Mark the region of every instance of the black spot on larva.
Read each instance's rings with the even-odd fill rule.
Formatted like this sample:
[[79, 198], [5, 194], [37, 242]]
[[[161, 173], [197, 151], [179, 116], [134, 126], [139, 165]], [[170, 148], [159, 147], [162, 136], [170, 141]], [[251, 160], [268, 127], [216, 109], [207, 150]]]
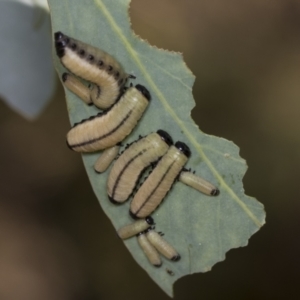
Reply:
[[67, 38], [65, 40], [66, 44], [69, 44], [70, 40], [71, 39]]
[[78, 51], [80, 52], [78, 52], [81, 57], [83, 57], [85, 55], [85, 51], [82, 49], [80, 50]]
[[115, 78], [118, 79], [118, 78], [120, 75], [121, 74], [117, 71], [115, 74]]
[[113, 68], [110, 64], [107, 69], [110, 73], [113, 69]]
[[70, 46], [72, 50], [76, 50], [77, 46], [77, 44], [76, 43], [72, 43], [71, 46]]
[[150, 216], [149, 216], [145, 218], [146, 222], [150, 225], [153, 225], [154, 223], [154, 221], [152, 217]]
[[124, 79], [122, 77], [118, 82], [118, 83], [120, 86], [124, 83]]
[[211, 192], [211, 195], [214, 196], [218, 196], [220, 193], [219, 189], [215, 188], [217, 189], [213, 189]]
[[162, 266], [162, 263], [158, 264], [154, 264], [154, 266], [158, 268]]
[[175, 143], [175, 147], [181, 151], [186, 157], [190, 157], [191, 153], [190, 148], [184, 143], [179, 141]]
[[103, 67], [104, 63], [102, 60], [100, 60], [97, 62], [97, 66], [102, 67]]
[[94, 56], [92, 55], [88, 55], [88, 60], [91, 62], [95, 61], [94, 60]]
[[56, 53], [59, 58], [62, 58], [65, 54], [65, 50], [63, 49], [59, 49], [61, 50], [56, 49]]
[[62, 74], [62, 81], [65, 82], [66, 81], [68, 77], [68, 72], [67, 74], [66, 72]]
[[148, 92], [147, 88], [139, 84], [138, 84], [134, 87], [141, 92], [148, 101], [152, 100], [151, 99], [151, 96], [149, 90]]
[[99, 98], [101, 93], [101, 90], [100, 86], [96, 85], [97, 91], [96, 99], [97, 98], [98, 99]]
[[160, 129], [160, 130], [157, 131], [157, 134], [161, 136], [162, 140], [166, 142], [167, 145], [171, 146], [173, 144], [173, 140], [171, 136], [165, 131]]
[[182, 258], [181, 257], [179, 254], [171, 258], [172, 261], [178, 261]]

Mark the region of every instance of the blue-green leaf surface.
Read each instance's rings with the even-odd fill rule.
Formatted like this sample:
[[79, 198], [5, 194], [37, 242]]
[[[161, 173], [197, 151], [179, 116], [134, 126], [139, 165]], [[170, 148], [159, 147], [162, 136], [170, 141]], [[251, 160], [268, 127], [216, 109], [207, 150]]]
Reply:
[[[136, 82], [144, 85], [151, 91], [152, 101], [146, 113], [137, 127], [124, 143], [133, 141], [140, 135], [145, 135], [158, 129], [163, 129], [170, 133], [175, 141], [179, 140], [188, 144], [193, 152], [187, 166], [195, 169], [197, 174], [219, 187], [221, 192], [218, 197], [208, 197], [178, 182], [174, 186], [163, 203], [153, 215], [157, 231], [163, 231], [167, 240], [178, 250], [182, 257], [180, 261], [175, 263], [163, 259], [163, 267], [158, 269], [150, 265], [139, 247], [135, 238], [125, 241], [125, 244], [137, 262], [166, 293], [171, 296], [173, 292], [173, 283], [182, 276], [193, 273], [209, 271], [215, 263], [224, 260], [226, 252], [231, 249], [247, 245], [249, 238], [264, 224], [265, 214], [262, 204], [244, 194], [242, 179], [247, 168], [245, 161], [239, 157], [239, 148], [227, 140], [202, 133], [191, 118], [190, 113], [195, 104], [192, 95], [192, 88], [195, 78], [185, 64], [180, 54], [157, 49], [139, 38], [131, 31], [128, 11], [130, 0], [97, 0], [93, 1], [67, 0], [49, 0], [53, 31], [59, 31], [105, 50], [121, 62], [127, 73], [136, 75]], [[129, 203], [119, 206], [115, 206], [109, 202], [106, 193], [107, 172], [97, 176], [92, 167], [99, 154], [84, 154], [83, 160], [93, 188], [103, 209], [117, 229], [130, 222]], [[87, 106], [73, 94], [66, 90], [68, 108], [72, 124], [98, 112], [96, 108]], [[64, 70], [58, 59], [55, 58], [57, 69], [60, 75]], [[174, 277], [167, 274], [166, 267], [174, 272]]]

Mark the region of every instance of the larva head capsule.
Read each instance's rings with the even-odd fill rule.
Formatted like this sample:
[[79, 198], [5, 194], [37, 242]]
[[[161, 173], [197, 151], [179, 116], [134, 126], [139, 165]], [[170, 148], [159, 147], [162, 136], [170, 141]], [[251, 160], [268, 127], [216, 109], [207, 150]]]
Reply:
[[220, 190], [217, 188], [213, 189], [211, 192], [211, 196], [218, 196], [220, 194]]
[[151, 96], [149, 91], [143, 86], [139, 84], [138, 84], [134, 87], [139, 91], [140, 91], [143, 96], [149, 101], [151, 100]]
[[173, 144], [173, 140], [172, 138], [166, 131], [159, 129], [157, 132], [158, 136], [159, 134], [160, 136], [165, 143], [170, 146]]
[[185, 156], [189, 158], [191, 154], [190, 148], [184, 143], [179, 141], [175, 143], [175, 147], [181, 151]]
[[154, 225], [154, 219], [150, 216], [149, 216], [145, 218], [146, 222], [150, 225]]
[[178, 253], [176, 256], [172, 257], [172, 259], [170, 260], [177, 262], [175, 261], [179, 261], [181, 258], [181, 257]]
[[64, 34], [60, 32], [56, 32], [54, 35], [55, 43], [56, 52], [58, 57], [60, 58], [64, 56], [65, 52], [65, 48], [67, 45], [69, 41], [69, 37], [68, 39]]

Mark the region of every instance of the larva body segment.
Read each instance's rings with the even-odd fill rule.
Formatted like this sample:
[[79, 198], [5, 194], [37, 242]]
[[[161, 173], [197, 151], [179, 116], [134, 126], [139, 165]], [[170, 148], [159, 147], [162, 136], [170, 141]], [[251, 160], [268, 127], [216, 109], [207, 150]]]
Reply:
[[188, 159], [190, 155], [190, 150], [187, 145], [181, 142], [176, 142], [175, 146], [171, 146], [166, 154], [162, 158], [152, 172], [145, 181], [135, 195], [131, 203], [130, 210], [130, 215], [134, 218], [143, 218], [149, 215], [157, 208], [164, 198], [172, 186], [175, 180], [178, 176]]
[[67, 145], [73, 150], [79, 152], [93, 152], [111, 147], [122, 141], [133, 129], [143, 114], [148, 105], [150, 99], [150, 95], [147, 89], [140, 85], [136, 85], [136, 87], [132, 87], [127, 90], [121, 98], [111, 109], [104, 113], [93, 116], [75, 125], [67, 134]]
[[139, 233], [144, 231], [154, 224], [154, 221], [152, 217], [147, 217], [147, 218], [139, 220], [136, 221], [123, 227], [118, 230], [118, 234], [121, 239], [126, 239], [136, 235]]
[[180, 260], [181, 256], [178, 253], [174, 248], [174, 247], [169, 244], [163, 237], [151, 228], [149, 228], [146, 233], [146, 236], [151, 244], [156, 248], [156, 250], [168, 259], [173, 261], [177, 261]]
[[200, 177], [186, 170], [184, 170], [180, 173], [179, 180], [179, 181], [207, 195], [216, 196], [220, 194], [219, 189], [207, 181]]
[[150, 164], [155, 162], [166, 153], [169, 147], [173, 143], [172, 139], [168, 133], [162, 130], [158, 130], [156, 133], [152, 133], [130, 145], [130, 147], [126, 149], [116, 161], [113, 166], [108, 177], [107, 184], [107, 191], [110, 201], [114, 203], [123, 203], [129, 198], [132, 193], [141, 174]]
[[[96, 84], [91, 94], [91, 98], [96, 106], [102, 109], [105, 109], [111, 106], [118, 99], [129, 76], [123, 69], [121, 65], [109, 54], [102, 50], [67, 36], [60, 32], [54, 33], [56, 52], [63, 65], [74, 74], [86, 80]], [[84, 90], [88, 89], [84, 86], [80, 86]]]
[[94, 168], [97, 173], [102, 173], [107, 170], [107, 169], [111, 163], [115, 158], [118, 154], [120, 147], [121, 146], [118, 145], [105, 149], [97, 160], [94, 165]]
[[70, 74], [66, 73], [63, 73], [62, 78], [62, 80], [65, 86], [66, 87], [72, 92], [75, 94], [82, 100], [87, 104], [89, 105], [93, 104], [90, 94], [91, 92], [84, 84], [75, 77]]
[[141, 248], [151, 264], [156, 267], [160, 267], [162, 264], [162, 262], [160, 256], [158, 252], [155, 248], [149, 241], [146, 236], [144, 232], [142, 232], [137, 235], [138, 242]]

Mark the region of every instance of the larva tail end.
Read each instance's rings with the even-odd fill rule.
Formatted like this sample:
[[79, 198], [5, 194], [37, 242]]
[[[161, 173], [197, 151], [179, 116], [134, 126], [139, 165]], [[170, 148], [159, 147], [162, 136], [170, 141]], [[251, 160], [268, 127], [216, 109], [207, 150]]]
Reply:
[[129, 209], [129, 213], [132, 218], [136, 220], [139, 219], [136, 215], [137, 214], [135, 214], [130, 210]]
[[220, 191], [217, 187], [215, 190], [214, 188], [211, 192], [211, 196], [218, 196], [220, 193]]
[[138, 84], [134, 87], [139, 91], [140, 91], [143, 96], [149, 101], [151, 100], [151, 96], [149, 90], [148, 92], [147, 88], [139, 84]]
[[170, 259], [173, 261], [179, 261], [181, 258], [182, 257], [178, 254]]
[[121, 205], [122, 203], [117, 201], [110, 196], [108, 196], [110, 202], [115, 205]]

